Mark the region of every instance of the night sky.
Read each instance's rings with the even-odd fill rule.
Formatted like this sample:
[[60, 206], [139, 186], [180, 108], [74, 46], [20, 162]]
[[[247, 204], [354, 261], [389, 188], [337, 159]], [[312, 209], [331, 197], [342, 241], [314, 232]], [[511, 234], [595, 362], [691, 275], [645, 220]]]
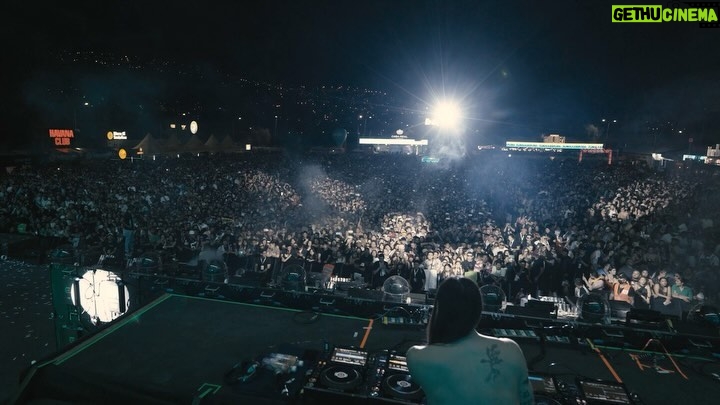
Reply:
[[366, 0], [359, 2], [339, 1], [177, 1], [170, 2], [124, 1], [18, 2], [4, 6], [6, 18], [0, 32], [5, 43], [1, 131], [3, 145], [19, 145], [33, 115], [28, 111], [26, 90], [36, 80], [43, 57], [49, 50], [105, 50], [143, 58], [161, 56], [213, 67], [240, 76], [290, 85], [343, 84], [366, 86], [390, 92], [411, 106], [444, 94], [463, 100], [469, 125], [500, 133], [517, 134], [552, 133], [584, 135], [592, 124], [603, 134], [606, 129], [601, 118], [618, 119], [612, 130], [614, 142], [649, 143], [648, 127], [666, 123], [660, 135], [667, 145], [686, 145], [689, 135], [700, 148], [720, 141], [720, 125], [716, 117], [720, 114], [720, 28], [700, 28], [697, 23], [611, 24], [611, 3], [607, 1], [432, 1]]

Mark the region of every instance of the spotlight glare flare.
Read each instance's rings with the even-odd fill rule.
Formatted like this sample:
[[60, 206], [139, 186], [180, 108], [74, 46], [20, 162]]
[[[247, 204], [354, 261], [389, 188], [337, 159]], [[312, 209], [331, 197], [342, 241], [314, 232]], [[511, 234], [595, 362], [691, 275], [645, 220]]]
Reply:
[[456, 129], [459, 127], [462, 120], [462, 110], [456, 102], [449, 100], [445, 100], [438, 102], [433, 111], [433, 116], [430, 121], [434, 125], [444, 129]]

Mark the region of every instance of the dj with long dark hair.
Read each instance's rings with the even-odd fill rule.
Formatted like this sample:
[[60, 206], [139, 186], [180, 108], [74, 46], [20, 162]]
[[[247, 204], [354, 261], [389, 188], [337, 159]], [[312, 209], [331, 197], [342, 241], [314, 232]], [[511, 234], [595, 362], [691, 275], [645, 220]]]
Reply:
[[452, 277], [445, 280], [438, 289], [432, 315], [428, 327], [428, 345], [411, 347], [407, 353], [408, 366], [413, 379], [423, 388], [429, 405], [446, 404], [532, 404], [534, 400], [528, 377], [528, 370], [524, 356], [517, 343], [509, 339], [486, 336], [477, 332], [476, 327], [481, 317], [482, 305], [480, 292], [476, 283], [464, 277]]

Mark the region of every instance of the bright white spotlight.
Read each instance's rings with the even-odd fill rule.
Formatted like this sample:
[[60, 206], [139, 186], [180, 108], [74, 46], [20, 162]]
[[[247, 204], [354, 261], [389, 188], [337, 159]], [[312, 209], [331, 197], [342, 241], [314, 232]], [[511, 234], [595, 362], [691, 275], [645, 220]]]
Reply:
[[437, 126], [443, 128], [451, 129], [459, 127], [462, 117], [462, 110], [456, 102], [445, 100], [437, 104], [434, 110], [432, 123]]
[[76, 282], [72, 284], [70, 293], [73, 305], [80, 306], [89, 316], [91, 321], [94, 325], [109, 322], [124, 314], [128, 310], [130, 295], [128, 289], [122, 282], [119, 276], [112, 272], [100, 269], [93, 269], [85, 272], [81, 278], [75, 278]]

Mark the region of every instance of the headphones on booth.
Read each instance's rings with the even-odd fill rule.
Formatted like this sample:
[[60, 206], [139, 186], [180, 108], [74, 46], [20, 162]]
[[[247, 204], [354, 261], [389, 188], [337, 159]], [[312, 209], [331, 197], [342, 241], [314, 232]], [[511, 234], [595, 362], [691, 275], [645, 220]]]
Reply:
[[231, 385], [239, 383], [246, 383], [253, 380], [256, 376], [261, 365], [257, 361], [249, 360], [245, 360], [234, 365], [229, 371], [225, 373], [224, 379], [226, 384]]

